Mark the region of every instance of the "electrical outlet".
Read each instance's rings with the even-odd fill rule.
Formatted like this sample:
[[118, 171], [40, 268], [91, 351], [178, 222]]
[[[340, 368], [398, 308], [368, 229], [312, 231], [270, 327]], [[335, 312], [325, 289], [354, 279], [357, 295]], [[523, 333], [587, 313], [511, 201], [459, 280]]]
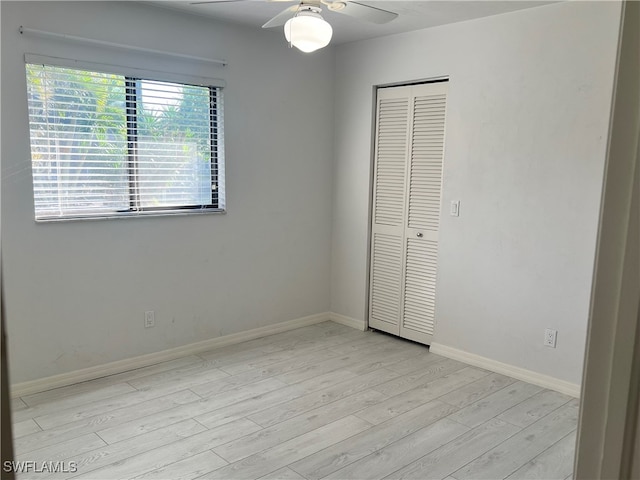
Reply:
[[556, 348], [557, 332], [556, 330], [549, 329], [545, 329], [544, 342], [544, 346], [547, 346], [552, 348]]
[[144, 324], [145, 328], [150, 328], [155, 326], [155, 318], [154, 311], [145, 311]]

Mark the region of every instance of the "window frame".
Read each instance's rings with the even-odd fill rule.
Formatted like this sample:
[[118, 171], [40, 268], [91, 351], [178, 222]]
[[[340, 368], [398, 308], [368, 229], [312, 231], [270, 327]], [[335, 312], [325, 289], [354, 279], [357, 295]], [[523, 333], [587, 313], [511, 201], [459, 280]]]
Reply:
[[[101, 212], [76, 214], [72, 213], [59, 216], [36, 217], [35, 222], [40, 223], [110, 219], [202, 214], [226, 214], [224, 167], [225, 158], [224, 151], [224, 123], [223, 90], [226, 85], [224, 81], [219, 79], [136, 68], [98, 63], [94, 62], [30, 54], [25, 54], [25, 83], [28, 89], [28, 81], [26, 73], [26, 66], [30, 64], [73, 69], [117, 75], [124, 77], [126, 94], [125, 113], [127, 120], [127, 164], [128, 176], [129, 208], [110, 212]], [[138, 116], [136, 96], [138, 83], [143, 81], [162, 82], [207, 88], [209, 92], [209, 128], [211, 177], [209, 183], [211, 187], [211, 204], [203, 205], [182, 205], [155, 207], [142, 207], [136, 204], [137, 189], [135, 176], [132, 176], [132, 168], [135, 169], [135, 138], [137, 134], [137, 126], [130, 127], [129, 120], [134, 119], [136, 125]], [[32, 189], [33, 209], [36, 216], [34, 191]], [[29, 148], [29, 159], [32, 153], [30, 141]], [[135, 92], [132, 99], [130, 91]], [[32, 171], [32, 188], [34, 187]]]

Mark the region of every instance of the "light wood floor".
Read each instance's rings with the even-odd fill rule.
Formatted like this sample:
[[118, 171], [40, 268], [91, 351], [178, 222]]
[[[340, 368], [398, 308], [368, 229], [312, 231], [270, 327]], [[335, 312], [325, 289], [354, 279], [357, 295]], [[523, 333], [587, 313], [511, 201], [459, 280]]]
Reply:
[[362, 332], [328, 322], [104, 378], [16, 399], [13, 404], [16, 460], [77, 463], [77, 473], [23, 473], [19, 478], [76, 478], [97, 479], [154, 478], [173, 479], [399, 479], [563, 479], [571, 477], [578, 410], [578, 401], [567, 396], [433, 354], [425, 347], [377, 332]]

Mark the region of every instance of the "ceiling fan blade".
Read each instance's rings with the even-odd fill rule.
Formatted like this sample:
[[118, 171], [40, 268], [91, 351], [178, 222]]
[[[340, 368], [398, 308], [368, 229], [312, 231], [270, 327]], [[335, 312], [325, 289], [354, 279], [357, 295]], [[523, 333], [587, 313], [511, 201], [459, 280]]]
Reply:
[[357, 18], [378, 24], [382, 24], [390, 22], [398, 16], [398, 14], [377, 8], [351, 1], [347, 1], [345, 8], [333, 10], [330, 3], [327, 7], [331, 10]]
[[251, 0], [210, 0], [206, 1], [202, 1], [192, 2], [188, 3], [191, 5], [215, 4], [232, 3], [242, 2], [249, 1]]
[[[213, 4], [235, 3], [240, 2], [244, 2], [255, 1], [257, 0], [204, 0], [202, 1], [191, 2], [188, 4], [192, 5]], [[268, 2], [290, 2], [295, 0], [265, 0]]]
[[298, 5], [294, 5], [287, 8], [263, 25], [262, 28], [270, 28], [284, 25], [288, 19], [290, 19], [294, 13], [298, 10], [299, 6]]

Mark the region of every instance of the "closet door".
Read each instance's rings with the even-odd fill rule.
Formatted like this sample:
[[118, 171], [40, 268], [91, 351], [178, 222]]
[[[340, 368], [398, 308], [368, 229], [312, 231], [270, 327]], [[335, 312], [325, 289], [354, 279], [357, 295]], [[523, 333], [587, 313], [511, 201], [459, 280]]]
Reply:
[[410, 150], [408, 161], [405, 236], [403, 306], [400, 336], [426, 344], [431, 344], [435, 321], [435, 298], [437, 271], [438, 238], [441, 204], [441, 194], [447, 83], [443, 82], [412, 87], [412, 108]]
[[406, 198], [406, 177], [410, 123], [410, 91], [405, 88], [378, 89], [375, 152], [374, 181], [370, 274], [369, 326], [396, 335], [400, 334], [400, 327], [403, 273], [403, 262]]
[[442, 174], [446, 93], [446, 82], [413, 86], [378, 89], [375, 153], [370, 283], [369, 325], [374, 328], [427, 344], [431, 341], [434, 323], [438, 235]]

